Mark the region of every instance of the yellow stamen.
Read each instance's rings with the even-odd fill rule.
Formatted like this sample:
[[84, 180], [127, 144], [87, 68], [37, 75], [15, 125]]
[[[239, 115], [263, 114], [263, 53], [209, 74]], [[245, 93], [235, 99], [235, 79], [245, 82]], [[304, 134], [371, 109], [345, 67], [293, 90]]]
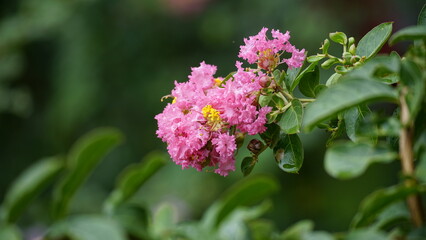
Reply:
[[172, 104], [176, 103], [176, 99], [178, 98], [174, 97], [172, 101]]
[[206, 118], [209, 123], [215, 123], [221, 121], [220, 115], [219, 111], [218, 111], [215, 109], [210, 105], [207, 105], [202, 109], [202, 113], [205, 118]]
[[214, 79], [215, 83], [216, 86], [220, 86], [223, 80], [219, 78], [215, 78], [217, 79]]

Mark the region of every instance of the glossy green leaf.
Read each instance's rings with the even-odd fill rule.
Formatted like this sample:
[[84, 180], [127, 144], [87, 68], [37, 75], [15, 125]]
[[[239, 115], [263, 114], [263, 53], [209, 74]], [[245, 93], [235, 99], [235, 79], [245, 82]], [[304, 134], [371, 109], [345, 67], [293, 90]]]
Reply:
[[400, 30], [394, 34], [392, 36], [389, 41], [389, 45], [393, 45], [399, 42], [403, 41], [412, 40], [410, 41], [426, 39], [426, 25], [419, 25], [417, 26], [411, 26]]
[[299, 89], [302, 94], [308, 97], [312, 97], [312, 98], [316, 97], [315, 87], [318, 86], [319, 82], [320, 75], [319, 72], [319, 67], [315, 66], [312, 72], [309, 72], [303, 75], [303, 76], [300, 80], [299, 85]]
[[8, 222], [16, 222], [22, 213], [33, 199], [49, 184], [53, 181], [55, 176], [63, 169], [63, 159], [56, 157], [51, 157], [40, 161], [31, 166], [22, 173], [15, 181], [7, 193], [6, 193], [2, 208], [2, 218]]
[[116, 222], [109, 218], [103, 216], [91, 215], [78, 215], [80, 216], [73, 217], [64, 221], [59, 222], [51, 227], [48, 233], [49, 238], [58, 239], [83, 240], [126, 240], [125, 234], [123, 230]]
[[306, 74], [311, 72], [314, 71], [315, 67], [318, 63], [319, 62], [314, 62], [310, 64], [298, 75], [297, 76], [294, 80], [289, 82], [289, 84], [290, 88], [289, 88], [291, 92], [294, 91], [294, 90], [299, 83], [302, 78]]
[[422, 103], [426, 90], [426, 84], [425, 79], [421, 71], [417, 65], [413, 62], [406, 59], [401, 62], [401, 71], [400, 75], [401, 81], [404, 85], [408, 87], [406, 95], [406, 99], [411, 119], [415, 119], [416, 116], [420, 110]]
[[366, 34], [359, 42], [356, 51], [356, 55], [363, 57], [364, 56], [368, 59], [372, 57], [376, 54], [378, 53], [381, 48], [386, 42], [390, 36], [392, 32], [392, 22], [385, 22], [375, 27]]
[[383, 210], [392, 204], [401, 200], [403, 200], [410, 195], [418, 193], [420, 191], [415, 187], [408, 187], [404, 185], [398, 185], [378, 190], [374, 192], [369, 195], [362, 201], [357, 213], [352, 221], [351, 226], [353, 228], [360, 228], [368, 225], [372, 223]]
[[281, 134], [280, 139], [277, 144], [275, 148], [273, 149], [274, 153], [275, 159], [278, 165], [283, 171], [291, 173], [297, 173], [301, 167], [303, 163], [304, 155], [303, 147], [300, 139], [297, 134], [285, 135], [287, 134]]
[[142, 185], [161, 168], [167, 163], [167, 155], [160, 153], [156, 152], [152, 152], [143, 159], [141, 163], [135, 164], [129, 166], [121, 173], [119, 177], [115, 188], [106, 201], [104, 206], [104, 210], [108, 213], [111, 213], [114, 209], [114, 208], [123, 203], [135, 194]]
[[123, 136], [118, 130], [110, 128], [100, 128], [102, 129], [97, 129], [84, 136], [77, 141], [70, 152], [68, 158], [69, 167], [67, 175], [60, 181], [54, 190], [54, 198], [52, 208], [53, 217], [56, 219], [64, 217], [67, 213], [69, 204], [73, 196], [78, 189], [84, 182], [96, 166], [103, 158], [107, 153], [122, 141]]
[[331, 86], [323, 91], [318, 97], [315, 102], [309, 104], [305, 110], [303, 120], [304, 131], [310, 131], [319, 123], [334, 116], [338, 113], [357, 105], [373, 101], [384, 100], [397, 101], [397, 92], [390, 87], [377, 81], [353, 77], [355, 78], [348, 78], [339, 82], [339, 83]]
[[303, 107], [301, 103], [298, 99], [293, 99], [291, 102], [291, 106], [284, 112], [279, 123], [280, 126], [283, 132], [288, 134], [292, 134], [299, 133], [301, 128], [303, 111]]
[[256, 163], [257, 162], [255, 158], [251, 157], [245, 157], [242, 161], [241, 166], [241, 170], [244, 176], [248, 176], [250, 174], [254, 167]]
[[266, 131], [260, 134], [259, 135], [270, 148], [274, 148], [279, 139], [281, 129], [280, 128], [277, 124], [273, 123], [265, 125], [267, 129], [266, 130]]
[[[285, 84], [287, 89], [291, 89], [296, 79], [299, 75], [300, 71], [301, 73], [301, 68], [291, 68], [293, 69], [288, 69], [284, 79]], [[293, 88], [294, 89], [290, 91], [292, 91], [295, 89]]]
[[389, 239], [384, 232], [379, 231], [372, 229], [361, 229], [353, 231], [352, 231], [346, 236], [345, 240], [365, 240], [369, 239], [373, 240], [389, 240]]
[[0, 239], [5, 240], [22, 240], [23, 238], [20, 232], [16, 226], [12, 225], [4, 225], [0, 224]]
[[329, 36], [331, 40], [342, 45], [345, 45], [347, 42], [347, 37], [345, 33], [341, 32], [333, 32], [335, 33], [330, 33]]
[[327, 150], [325, 157], [325, 169], [327, 173], [336, 178], [343, 179], [350, 179], [361, 175], [367, 168], [371, 164], [377, 162], [387, 163], [392, 161], [398, 157], [397, 153], [392, 151], [386, 147], [378, 146], [373, 146], [363, 143], [343, 142], [345, 143], [336, 144]]
[[279, 184], [275, 179], [267, 176], [255, 176], [251, 177], [245, 178], [234, 185], [225, 192], [208, 210], [203, 217], [202, 223], [205, 228], [212, 228], [217, 226], [226, 219], [228, 215], [238, 207], [243, 206], [250, 206], [258, 203], [279, 190]]

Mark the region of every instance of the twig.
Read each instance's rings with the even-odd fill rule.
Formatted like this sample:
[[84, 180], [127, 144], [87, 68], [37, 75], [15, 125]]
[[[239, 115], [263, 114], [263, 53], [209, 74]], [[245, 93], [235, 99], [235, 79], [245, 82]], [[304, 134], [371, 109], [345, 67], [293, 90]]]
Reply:
[[[410, 118], [409, 110], [406, 102], [405, 97], [407, 93], [407, 89], [403, 88], [400, 95], [400, 103], [401, 111], [400, 116], [402, 127], [400, 131], [399, 150], [403, 174], [406, 176], [414, 176], [413, 150], [413, 145], [412, 141], [413, 131], [413, 124]], [[421, 200], [419, 195], [412, 195], [407, 198], [407, 203], [411, 214], [412, 220], [415, 226], [419, 227], [423, 225], [424, 219], [424, 215]], [[417, 185], [417, 181], [413, 178], [407, 178], [405, 181], [405, 185], [409, 187]]]

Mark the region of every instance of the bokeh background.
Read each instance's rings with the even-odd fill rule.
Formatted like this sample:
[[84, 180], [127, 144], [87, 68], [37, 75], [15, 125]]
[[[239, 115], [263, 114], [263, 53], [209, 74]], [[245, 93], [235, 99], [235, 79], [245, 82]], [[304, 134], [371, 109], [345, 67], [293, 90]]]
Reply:
[[[259, 0], [119, 0], [0, 0], [0, 202], [14, 178], [28, 166], [42, 157], [65, 153], [79, 136], [97, 127], [112, 126], [121, 130], [126, 136], [126, 142], [107, 156], [74, 199], [72, 213], [99, 211], [100, 203], [112, 188], [117, 174], [128, 164], [139, 161], [152, 150], [165, 151], [166, 146], [155, 136], [156, 122], [153, 117], [162, 111], [166, 103], [160, 101], [161, 97], [170, 93], [174, 81], [186, 81], [191, 67], [198, 66], [201, 61], [218, 66], [218, 76], [224, 76], [233, 71], [239, 48], [244, 38], [257, 33], [263, 26], [291, 32], [291, 43], [312, 53], [316, 53], [329, 32], [342, 31], [358, 40], [373, 27], [383, 22], [394, 21], [394, 31], [416, 23], [418, 13], [424, 0], [399, 1], [395, 0], [355, 1], [327, 0], [323, 1]], [[398, 181], [398, 163], [387, 165], [374, 165], [361, 177], [348, 181], [336, 181], [326, 174], [323, 167], [323, 157], [327, 134], [320, 131], [301, 136], [305, 149], [305, 163], [298, 175], [287, 174], [279, 170], [270, 152], [265, 152], [252, 173], [274, 175], [281, 183], [281, 192], [273, 197], [274, 209], [265, 216], [275, 222], [280, 230], [302, 219], [313, 219], [318, 230], [341, 231], [346, 229], [362, 198], [371, 191]], [[192, 169], [182, 170], [171, 161], [144, 186], [133, 200], [153, 208], [164, 202], [172, 203], [178, 211], [181, 221], [199, 218], [207, 207], [229, 186], [243, 177], [239, 169], [225, 178], [210, 172], [198, 172]], [[43, 228], [48, 214], [48, 199], [50, 195], [48, 191], [34, 203], [20, 224], [25, 229]], [[392, 49], [386, 46], [383, 51], [404, 51], [406, 46], [401, 44]], [[243, 150], [238, 153], [237, 170], [247, 151]], [[326, 79], [331, 73], [322, 71], [321, 78]]]

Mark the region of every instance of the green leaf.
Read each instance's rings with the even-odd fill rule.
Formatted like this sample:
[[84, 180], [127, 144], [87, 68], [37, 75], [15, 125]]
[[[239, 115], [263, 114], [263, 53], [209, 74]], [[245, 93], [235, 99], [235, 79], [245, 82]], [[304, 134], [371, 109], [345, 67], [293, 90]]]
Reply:
[[[149, 227], [150, 217], [150, 211], [140, 206], [134, 204], [130, 205], [124, 204], [117, 208], [113, 215], [113, 219], [117, 221], [123, 229], [124, 229], [132, 236], [138, 237], [138, 239], [151, 239], [148, 231]], [[132, 239], [134, 238], [129, 238]]]
[[54, 218], [57, 219], [64, 217], [67, 213], [69, 204], [73, 196], [78, 189], [84, 182], [96, 166], [108, 152], [122, 141], [123, 136], [118, 130], [110, 128], [100, 128], [102, 129], [97, 129], [80, 138], [74, 145], [68, 156], [69, 166], [68, 173], [56, 186], [54, 190], [54, 196], [52, 208], [52, 213]]
[[22, 173], [15, 181], [5, 196], [5, 199], [3, 205], [3, 214], [2, 218], [7, 222], [16, 222], [22, 213], [29, 204], [47, 185], [53, 181], [55, 177], [63, 168], [63, 162], [61, 158], [57, 157], [51, 157], [40, 161], [31, 166]]
[[104, 209], [107, 213], [111, 213], [119, 205], [123, 203], [134, 195], [143, 184], [161, 168], [167, 163], [167, 157], [164, 153], [152, 152], [145, 157], [142, 162], [137, 164], [133, 164], [129, 166], [121, 173], [119, 177], [115, 188], [108, 198], [104, 204]]
[[260, 106], [263, 107], [268, 106], [270, 102], [272, 99], [273, 95], [271, 94], [267, 95], [261, 95], [260, 94], [259, 99], [258, 101]]
[[418, 17], [418, 21], [417, 24], [420, 25], [426, 25], [426, 4], [424, 5], [423, 6], [420, 12]]
[[345, 81], [341, 81], [337, 84], [331, 86], [323, 91], [318, 97], [315, 102], [309, 104], [305, 110], [303, 121], [304, 131], [311, 131], [315, 126], [323, 121], [332, 117], [343, 110], [348, 109], [359, 104], [380, 100], [386, 100], [397, 101], [397, 92], [390, 87], [377, 81], [353, 77], [355, 78], [346, 78]]
[[293, 99], [291, 102], [291, 106], [284, 112], [279, 124], [284, 133], [291, 134], [299, 133], [302, 121], [303, 109], [301, 102], [297, 99]]
[[357, 213], [352, 221], [351, 226], [353, 228], [360, 228], [368, 225], [372, 223], [383, 210], [392, 204], [401, 200], [402, 200], [411, 195], [419, 192], [419, 189], [416, 187], [408, 187], [404, 185], [398, 185], [378, 190], [374, 192], [369, 195], [362, 201]]
[[254, 167], [256, 163], [257, 162], [255, 158], [251, 157], [245, 157], [242, 161], [241, 166], [241, 170], [244, 176], [248, 176], [250, 174]]
[[338, 73], [333, 73], [335, 74], [332, 74], [326, 82], [326, 86], [328, 87], [337, 83], [342, 75]]
[[392, 36], [389, 41], [389, 45], [393, 45], [399, 42], [409, 40], [413, 40], [411, 41], [417, 40], [426, 39], [426, 25], [419, 25], [417, 26], [411, 26], [400, 30], [394, 34]]
[[280, 128], [277, 124], [273, 123], [265, 125], [267, 129], [266, 131], [258, 135], [260, 135], [260, 136], [264, 141], [271, 149], [274, 148], [279, 139], [280, 133]]
[[385, 22], [375, 27], [366, 34], [359, 42], [356, 51], [356, 55], [363, 57], [364, 56], [368, 59], [369, 59], [378, 53], [381, 48], [386, 42], [388, 38], [389, 38], [392, 31], [392, 22]]
[[302, 144], [297, 134], [285, 135], [287, 134], [281, 134], [280, 139], [274, 149], [274, 153], [275, 159], [279, 167], [286, 172], [293, 173], [297, 173], [301, 167], [303, 163], [304, 153]]
[[291, 92], [294, 91], [294, 90], [299, 83], [301, 79], [304, 75], [313, 71], [314, 71], [315, 66], [319, 63], [317, 62], [313, 62], [301, 72], [300, 73], [293, 81], [289, 81], [289, 84], [290, 88], [289, 88]]
[[389, 239], [385, 234], [384, 232], [379, 231], [372, 229], [360, 229], [358, 230], [352, 231], [346, 236], [345, 240], [364, 240], [368, 239], [381, 240], [389, 240]]
[[319, 71], [319, 67], [317, 66], [315, 66], [313, 71], [305, 74], [304, 75], [300, 80], [299, 87], [300, 92], [305, 95], [305, 96], [314, 98], [316, 97], [315, 88], [319, 83], [319, 76], [320, 78]]
[[367, 106], [364, 106], [360, 105], [355, 107], [354, 107], [347, 110], [344, 114], [344, 118], [346, 130], [346, 132], [349, 138], [354, 142], [358, 142], [358, 138], [357, 134], [360, 121], [369, 113], [371, 112]]
[[342, 45], [348, 44], [347, 43], [347, 37], [345, 33], [341, 32], [333, 32], [335, 33], [330, 33], [329, 36], [331, 40]]
[[371, 164], [376, 162], [389, 163], [398, 157], [397, 153], [392, 151], [386, 147], [380, 146], [373, 147], [373, 146], [363, 143], [343, 142], [345, 143], [336, 144], [327, 150], [325, 157], [325, 169], [327, 173], [336, 178], [343, 179], [350, 179], [361, 175], [367, 168]]
[[309, 220], [304, 220], [296, 223], [292, 226], [287, 229], [280, 235], [279, 239], [282, 240], [302, 240], [303, 233], [304, 234], [312, 231], [314, 226], [313, 222]]
[[[291, 68], [293, 69], [288, 69], [284, 79], [285, 84], [287, 89], [290, 89], [293, 85], [296, 79], [301, 71], [301, 68]], [[293, 88], [294, 89], [290, 91], [292, 91], [295, 89]], [[297, 87], [297, 84], [296, 85]]]
[[402, 200], [395, 203], [394, 203], [387, 207], [377, 216], [377, 220], [372, 227], [376, 229], [380, 229], [385, 230], [392, 228], [392, 227], [402, 223], [407, 223], [410, 221], [411, 217], [410, 213], [406, 205], [405, 205], [403, 200]]
[[22, 240], [23, 238], [19, 230], [16, 226], [12, 225], [4, 225], [0, 224], [0, 239], [5, 240]]
[[307, 61], [310, 63], [315, 62], [317, 62], [323, 59], [326, 56], [323, 54], [317, 54], [319, 55], [314, 55], [307, 57]]
[[167, 239], [167, 235], [169, 235], [169, 232], [175, 227], [176, 217], [176, 211], [173, 207], [173, 206], [167, 203], [162, 203], [158, 208], [153, 217], [152, 229], [152, 234], [158, 238], [159, 239]]
[[278, 191], [279, 185], [275, 179], [267, 176], [256, 176], [245, 178], [234, 185], [225, 192], [208, 210], [203, 217], [202, 223], [204, 227], [209, 228], [217, 226], [226, 219], [228, 215], [234, 211], [237, 207], [244, 206], [250, 206], [259, 203], [273, 193]]
[[401, 81], [405, 86], [408, 86], [406, 97], [407, 104], [409, 109], [411, 119], [415, 119], [416, 116], [420, 110], [424, 96], [425, 96], [426, 86], [425, 79], [423, 76], [421, 71], [415, 63], [406, 59], [401, 62], [401, 71], [400, 75]]
[[334, 57], [332, 58], [330, 58], [323, 62], [320, 66], [324, 69], [328, 69], [332, 66], [337, 63], [339, 63], [339, 59]]
[[354, 70], [347, 74], [347, 77], [374, 78], [379, 79], [382, 83], [393, 84], [400, 80], [394, 75], [398, 76], [400, 71], [400, 66], [401, 58], [396, 54], [392, 54], [388, 56], [379, 56], [375, 57], [367, 62], [362, 67], [354, 69]]
[[79, 215], [53, 225], [50, 229], [48, 233], [48, 237], [55, 239], [83, 240], [126, 240], [125, 234], [123, 230], [116, 222], [109, 218], [101, 216], [91, 215]]
[[314, 89], [315, 96], [319, 95], [323, 90], [327, 89], [327, 86], [323, 84], [318, 84], [320, 85], [317, 85]]

